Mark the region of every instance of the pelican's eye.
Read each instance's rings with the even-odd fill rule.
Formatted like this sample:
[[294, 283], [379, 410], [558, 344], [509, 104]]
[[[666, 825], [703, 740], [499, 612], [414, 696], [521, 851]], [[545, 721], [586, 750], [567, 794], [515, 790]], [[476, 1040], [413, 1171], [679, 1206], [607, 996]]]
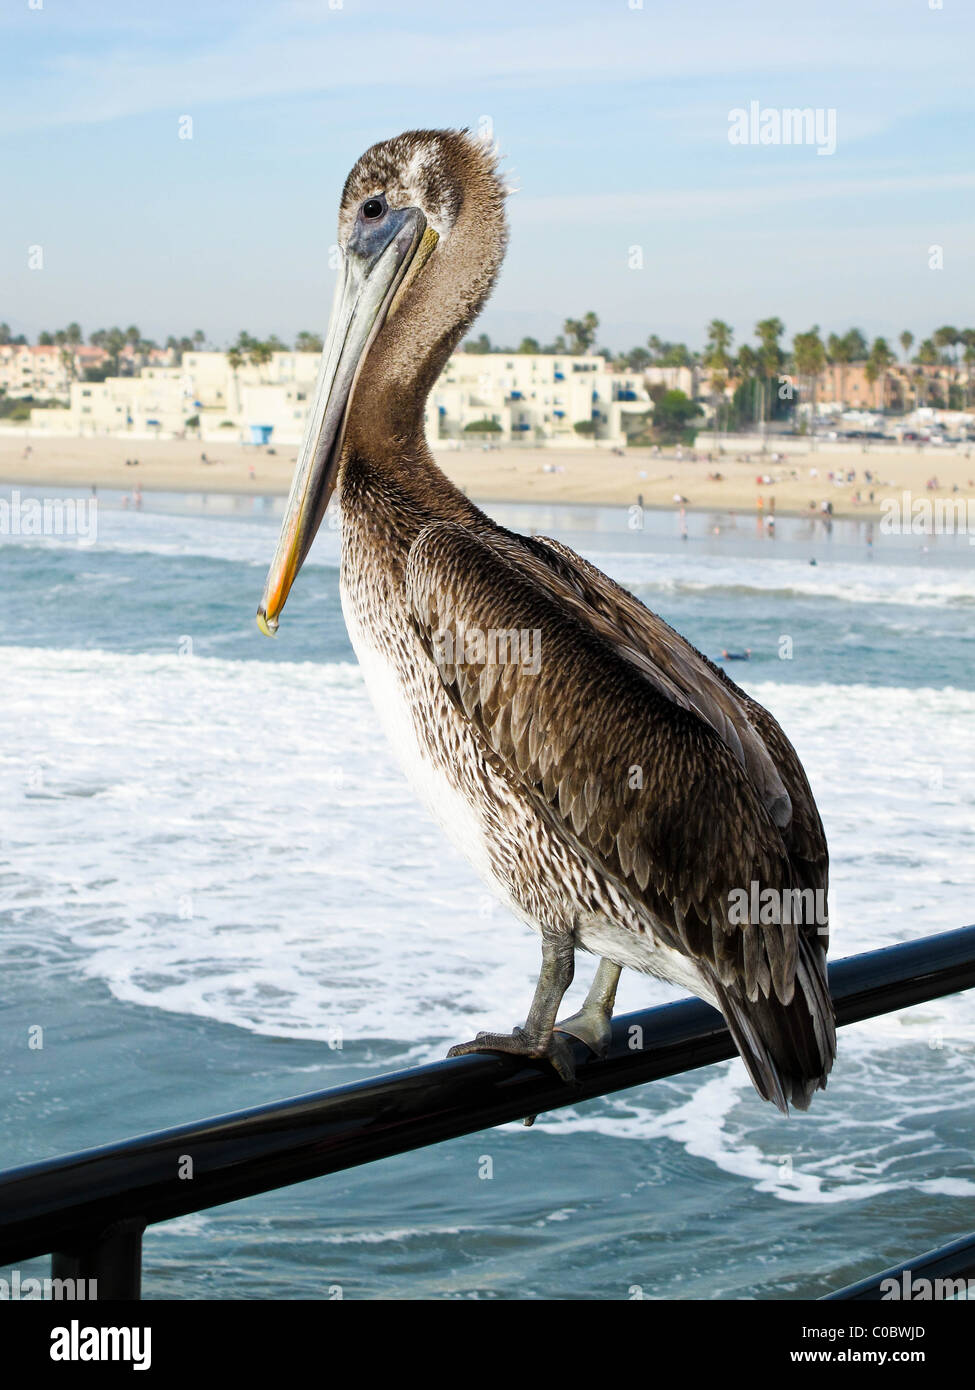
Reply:
[[385, 196], [381, 196], [368, 199], [362, 206], [362, 215], [365, 220], [370, 221], [377, 221], [385, 214], [387, 207]]

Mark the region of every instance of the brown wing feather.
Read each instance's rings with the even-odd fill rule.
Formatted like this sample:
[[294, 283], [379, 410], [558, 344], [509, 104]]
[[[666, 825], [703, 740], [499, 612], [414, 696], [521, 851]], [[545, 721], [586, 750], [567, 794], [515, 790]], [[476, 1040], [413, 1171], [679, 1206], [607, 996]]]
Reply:
[[[646, 608], [639, 600], [561, 542], [545, 537], [524, 539], [525, 545], [541, 563], [549, 565], [562, 581], [574, 586], [581, 600], [614, 626], [624, 639], [642, 648], [652, 661], [661, 666], [680, 689], [703, 685], [712, 699], [719, 692], [720, 707], [734, 718], [735, 709], [757, 734], [789, 798], [791, 817], [786, 823], [776, 816], [800, 887], [828, 891], [828, 850], [822, 824], [804, 769], [790, 741], [772, 715], [737, 686], [723, 670], [698, 651], [660, 617]], [[823, 946], [827, 946], [828, 935], [820, 933]]]
[[[407, 569], [407, 587], [416, 628], [455, 702], [511, 776], [548, 819], [554, 817], [578, 851], [662, 932], [666, 943], [694, 960], [712, 983], [759, 1090], [779, 1103], [808, 1100], [808, 1086], [822, 1083], [832, 1057], [832, 1018], [808, 972], [821, 972], [822, 944], [801, 945], [802, 929], [792, 924], [730, 922], [729, 895], [756, 882], [765, 887], [794, 887], [795, 874], [786, 842], [765, 801], [771, 782], [762, 768], [757, 788], [749, 773], [749, 721], [734, 711], [732, 694], [719, 685], [722, 707], [738, 740], [697, 709], [680, 682], [615, 625], [577, 591], [575, 603], [564, 601], [572, 578], [555, 576], [504, 533], [478, 534], [450, 522], [427, 527], [412, 546]], [[537, 631], [541, 645], [540, 667], [534, 675], [517, 662], [497, 662], [488, 651], [470, 659], [473, 633]], [[585, 716], [566, 719], [569, 703]], [[445, 637], [455, 658], [444, 659]], [[793, 1006], [797, 978], [803, 989]]]

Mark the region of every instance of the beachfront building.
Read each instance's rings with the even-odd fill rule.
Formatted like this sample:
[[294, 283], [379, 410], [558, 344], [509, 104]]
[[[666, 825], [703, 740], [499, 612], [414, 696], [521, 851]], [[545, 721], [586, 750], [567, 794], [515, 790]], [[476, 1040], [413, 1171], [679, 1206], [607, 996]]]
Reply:
[[78, 382], [72, 384], [69, 412], [37, 412], [48, 417], [49, 428], [57, 430], [63, 423], [57, 417], [68, 414], [68, 432], [80, 435], [131, 433], [134, 437], [173, 436], [185, 431], [187, 418], [193, 413], [193, 382], [178, 369], [157, 369], [153, 373], [138, 377], [111, 377], [100, 383]]
[[87, 371], [103, 367], [110, 357], [103, 348], [87, 345], [71, 346], [8, 344], [0, 346], [0, 393], [12, 399], [27, 399], [68, 403], [72, 381], [84, 379]]
[[426, 432], [431, 444], [483, 435], [501, 443], [552, 443], [568, 445], [600, 441], [620, 446], [652, 407], [642, 374], [612, 371], [604, 357], [595, 355], [474, 353], [457, 352], [449, 359], [427, 403]]
[[[129, 434], [135, 437], [195, 435], [206, 441], [300, 443], [317, 380], [319, 353], [275, 352], [268, 363], [231, 366], [226, 352], [187, 352], [179, 367], [143, 366], [138, 376], [120, 375], [98, 383], [73, 381], [65, 392], [70, 404], [67, 411], [33, 411], [30, 427], [48, 434]], [[427, 435], [432, 445], [490, 437], [494, 442], [573, 445], [596, 441], [619, 446], [653, 408], [642, 374], [614, 372], [602, 356], [474, 354], [454, 353], [431, 393], [426, 416]], [[490, 421], [484, 432], [475, 427]]]
[[20, 345], [0, 345], [0, 391], [12, 399], [62, 400], [67, 402], [74, 366], [70, 352], [56, 346]]
[[700, 367], [671, 366], [652, 364], [643, 369], [642, 376], [647, 387], [660, 386], [667, 390], [680, 390], [691, 399], [697, 399], [699, 394], [706, 393], [702, 380], [704, 373]]

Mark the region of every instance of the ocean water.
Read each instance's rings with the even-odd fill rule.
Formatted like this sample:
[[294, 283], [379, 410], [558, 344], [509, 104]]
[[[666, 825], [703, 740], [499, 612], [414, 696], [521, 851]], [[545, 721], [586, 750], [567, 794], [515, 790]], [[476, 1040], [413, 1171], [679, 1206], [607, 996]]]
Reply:
[[[338, 533], [325, 528], [289, 602], [276, 643], [259, 636], [253, 618], [276, 535], [280, 502], [148, 495], [140, 512], [103, 493], [93, 544], [64, 537], [0, 536], [0, 825], [0, 1164], [4, 1167], [438, 1058], [454, 1042], [524, 1018], [538, 965], [537, 939], [497, 905], [416, 804], [377, 727], [344, 628], [338, 600]], [[842, 1030], [834, 1077], [808, 1114], [785, 1120], [756, 1097], [738, 1061], [539, 1118], [533, 1129], [512, 1125], [151, 1228], [144, 1241], [146, 1298], [430, 1297], [474, 1298], [811, 1297], [975, 1228], [975, 1004], [970, 993]], [[690, 515], [686, 541], [675, 516], [613, 508], [493, 507], [505, 525], [560, 536], [612, 574], [710, 655], [751, 649], [730, 672], [777, 715], [804, 760], [830, 839], [833, 954], [842, 955], [962, 925], [975, 918], [975, 550], [962, 538], [889, 538], [862, 524], [780, 520], [774, 539], [743, 518]], [[625, 974], [621, 1011], [677, 997], [678, 990]], [[582, 955], [570, 999], [583, 996], [596, 962]]]

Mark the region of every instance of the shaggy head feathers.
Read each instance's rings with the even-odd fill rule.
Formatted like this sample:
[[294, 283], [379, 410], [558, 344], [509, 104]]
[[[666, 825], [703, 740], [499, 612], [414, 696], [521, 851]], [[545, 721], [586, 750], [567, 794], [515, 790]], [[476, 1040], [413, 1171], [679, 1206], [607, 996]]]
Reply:
[[499, 211], [509, 190], [500, 174], [497, 145], [463, 131], [412, 130], [372, 146], [361, 156], [346, 179], [339, 217], [339, 242], [343, 245], [350, 235], [358, 207], [367, 198], [385, 193], [390, 208], [419, 207], [442, 239], [448, 238], [460, 215], [466, 197], [485, 201]]

